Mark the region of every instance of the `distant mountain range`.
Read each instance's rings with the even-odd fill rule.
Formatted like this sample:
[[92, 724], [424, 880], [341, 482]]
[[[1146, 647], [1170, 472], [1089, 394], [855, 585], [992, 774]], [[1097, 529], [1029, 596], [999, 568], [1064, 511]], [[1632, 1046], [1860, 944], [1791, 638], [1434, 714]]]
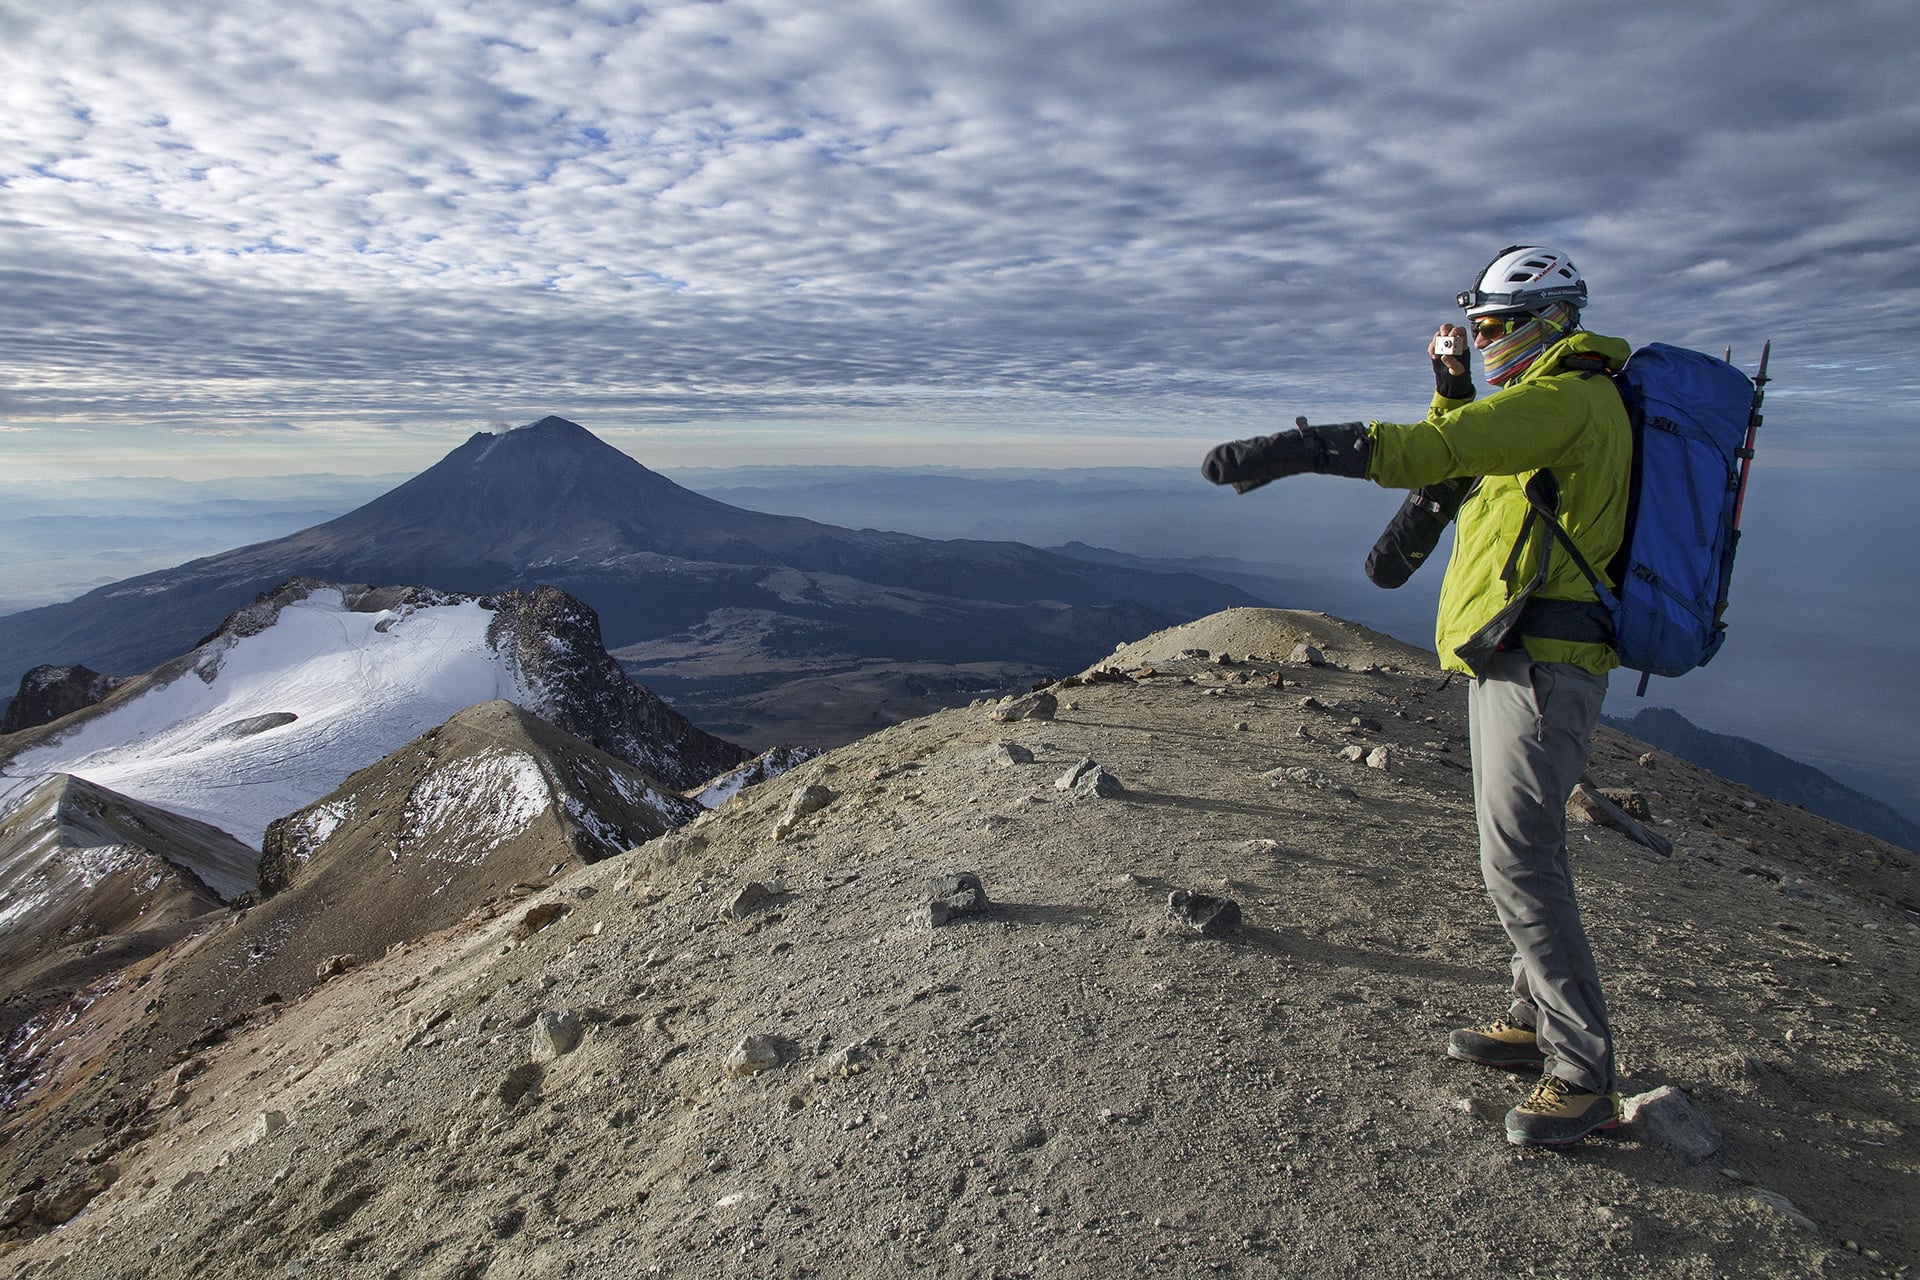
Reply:
[[553, 584], [596, 610], [608, 648], [662, 643], [700, 649], [723, 635], [731, 649], [751, 637], [720, 677], [757, 666], [904, 658], [949, 664], [989, 660], [1078, 668], [1128, 636], [1253, 599], [1237, 589], [1194, 575], [1089, 563], [1013, 542], [941, 541], [743, 510], [685, 490], [564, 418], [552, 417], [502, 434], [478, 433], [425, 472], [348, 514], [300, 532], [105, 586], [70, 602], [0, 617], [0, 688], [11, 688], [31, 666], [80, 664], [113, 675], [144, 671], [193, 647], [214, 622], [291, 577], [369, 584], [398, 583], [478, 594]]
[[1796, 804], [1817, 815], [1867, 833], [1914, 852], [1920, 852], [1920, 827], [1886, 804], [1841, 783], [1817, 769], [1744, 738], [1715, 733], [1696, 726], [1678, 712], [1667, 708], [1644, 708], [1631, 717], [1603, 717], [1608, 724], [1647, 743], [1785, 803]]

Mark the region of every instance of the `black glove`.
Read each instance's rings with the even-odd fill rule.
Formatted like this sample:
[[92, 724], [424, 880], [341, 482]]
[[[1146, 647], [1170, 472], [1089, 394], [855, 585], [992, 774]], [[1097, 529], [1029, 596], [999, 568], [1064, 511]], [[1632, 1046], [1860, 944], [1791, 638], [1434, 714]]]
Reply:
[[1476, 481], [1470, 476], [1437, 483], [1411, 493], [1392, 519], [1366, 558], [1365, 572], [1374, 585], [1389, 589], [1400, 587], [1423, 564]]
[[1313, 426], [1304, 417], [1296, 419], [1296, 430], [1219, 445], [1209, 452], [1202, 466], [1203, 475], [1213, 484], [1231, 484], [1237, 492], [1246, 493], [1276, 478], [1310, 472], [1365, 478], [1370, 444], [1366, 423], [1357, 422]]
[[1460, 400], [1472, 400], [1476, 393], [1470, 370], [1464, 358], [1457, 357], [1465, 367], [1461, 373], [1455, 374], [1448, 369], [1444, 357], [1434, 356], [1432, 360], [1437, 395], [1451, 399]]

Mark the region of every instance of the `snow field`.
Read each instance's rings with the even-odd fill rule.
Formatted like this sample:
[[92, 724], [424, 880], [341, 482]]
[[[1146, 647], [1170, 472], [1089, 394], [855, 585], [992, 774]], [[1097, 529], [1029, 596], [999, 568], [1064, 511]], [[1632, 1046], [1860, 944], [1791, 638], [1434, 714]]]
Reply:
[[[258, 849], [267, 824], [320, 798], [353, 773], [477, 702], [501, 698], [538, 710], [538, 698], [515, 674], [513, 664], [490, 647], [485, 636], [494, 614], [474, 602], [367, 613], [351, 613], [337, 590], [323, 590], [282, 608], [275, 623], [260, 633], [211, 644], [195, 670], [93, 719], [63, 738], [17, 757], [10, 771], [21, 776], [68, 772], [125, 795], [208, 822]], [[296, 718], [260, 732], [235, 735], [235, 723], [283, 713]]]

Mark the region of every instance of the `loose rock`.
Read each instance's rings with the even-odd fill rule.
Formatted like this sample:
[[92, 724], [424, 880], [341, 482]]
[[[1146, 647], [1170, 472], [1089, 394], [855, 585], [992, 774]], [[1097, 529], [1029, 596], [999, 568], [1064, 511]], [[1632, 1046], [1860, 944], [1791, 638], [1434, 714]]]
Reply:
[[1238, 903], [1232, 899], [1184, 889], [1173, 891], [1168, 897], [1167, 914], [1170, 921], [1205, 936], [1212, 937], [1225, 936], [1239, 931], [1242, 924], [1242, 912]]
[[351, 954], [338, 954], [326, 958], [317, 965], [315, 971], [315, 983], [322, 983], [347, 971], [356, 963], [356, 957]]
[[523, 941], [543, 929], [568, 912], [569, 908], [564, 904], [557, 902], [544, 902], [535, 905], [528, 910], [514, 929], [513, 938], [517, 941]]
[[795, 790], [783, 815], [776, 825], [774, 834], [776, 839], [781, 839], [795, 831], [802, 821], [825, 808], [838, 798], [835, 792], [820, 784], [807, 784]]
[[788, 820], [797, 820], [811, 815], [827, 807], [837, 798], [836, 794], [824, 785], [808, 784], [794, 790], [784, 815]]
[[989, 754], [993, 762], [1005, 766], [1031, 765], [1035, 760], [1034, 753], [1028, 748], [1018, 743], [1007, 741], [1000, 741], [995, 743]]
[[779, 895], [780, 889], [777, 885], [759, 881], [749, 881], [738, 891], [727, 907], [727, 914], [734, 919], [742, 919], [763, 909]]
[[1692, 1159], [1704, 1159], [1718, 1150], [1721, 1144], [1721, 1135], [1709, 1117], [1703, 1112], [1681, 1091], [1671, 1086], [1663, 1087], [1625, 1099], [1622, 1104], [1622, 1118], [1628, 1126]]
[[930, 879], [927, 883], [928, 899], [915, 908], [912, 918], [914, 922], [925, 927], [937, 927], [956, 917], [986, 910], [991, 904], [978, 873], [958, 872]]
[[989, 714], [989, 719], [996, 722], [1012, 722], [1024, 720], [1052, 720], [1058, 709], [1058, 697], [1051, 692], [1041, 691], [1013, 698], [998, 705]]
[[1085, 758], [1056, 779], [1055, 787], [1060, 790], [1103, 797], [1113, 797], [1124, 793], [1125, 787], [1117, 778], [1091, 758]]
[[948, 874], [930, 879], [927, 886], [932, 898], [944, 901], [957, 912], [981, 911], [991, 905], [979, 874], [968, 871]]
[[265, 1110], [256, 1119], [249, 1132], [249, 1143], [254, 1144], [267, 1139], [285, 1129], [288, 1124], [288, 1118], [283, 1112], [276, 1110]]
[[550, 1060], [568, 1053], [578, 1046], [582, 1033], [582, 1024], [579, 1015], [571, 1009], [543, 1010], [536, 1018], [533, 1030], [533, 1058], [537, 1062]]
[[780, 1056], [777, 1044], [771, 1037], [760, 1034], [749, 1034], [728, 1054], [724, 1065], [727, 1075], [734, 1078], [745, 1078], [778, 1065]]
[[1302, 642], [1296, 645], [1290, 654], [1290, 660], [1293, 664], [1317, 667], [1326, 666], [1325, 656], [1318, 648], [1310, 644]]

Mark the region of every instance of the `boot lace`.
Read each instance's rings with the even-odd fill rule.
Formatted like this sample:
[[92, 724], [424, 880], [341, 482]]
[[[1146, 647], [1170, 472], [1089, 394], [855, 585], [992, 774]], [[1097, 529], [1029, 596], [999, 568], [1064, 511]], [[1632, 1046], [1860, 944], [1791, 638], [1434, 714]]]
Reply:
[[1524, 1110], [1536, 1112], [1551, 1112], [1560, 1109], [1566, 1102], [1571, 1092], [1571, 1085], [1551, 1073], [1541, 1076], [1524, 1105]]

